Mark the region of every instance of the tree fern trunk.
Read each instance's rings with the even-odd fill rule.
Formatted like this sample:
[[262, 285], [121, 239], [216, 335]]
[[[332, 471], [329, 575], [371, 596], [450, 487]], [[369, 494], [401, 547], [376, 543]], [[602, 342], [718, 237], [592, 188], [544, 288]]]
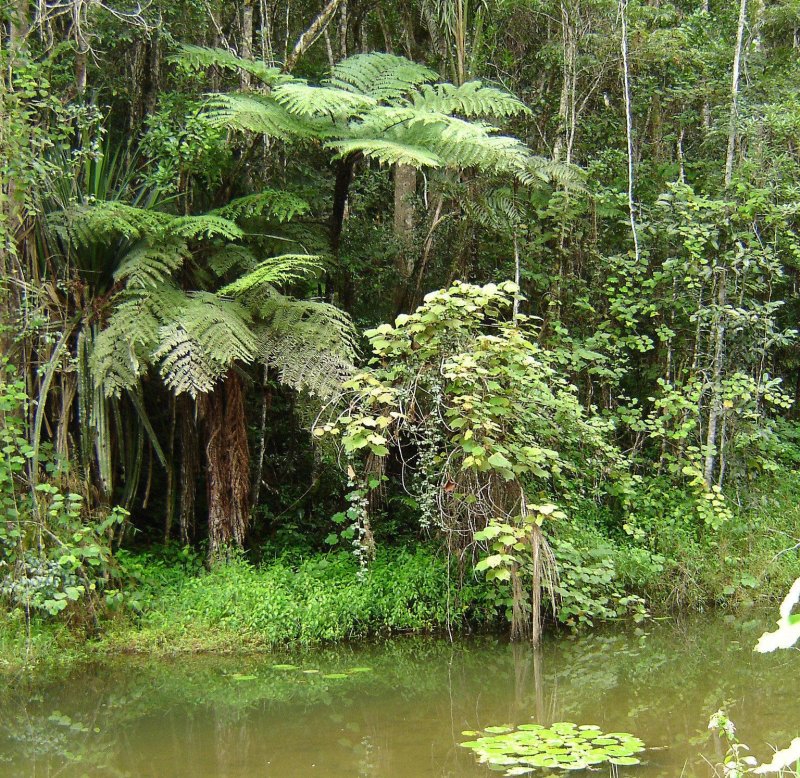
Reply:
[[242, 548], [248, 526], [249, 510], [249, 459], [243, 385], [239, 375], [231, 368], [221, 385], [203, 399], [207, 441], [206, 446], [207, 468], [209, 555], [212, 560], [217, 559], [232, 547]]

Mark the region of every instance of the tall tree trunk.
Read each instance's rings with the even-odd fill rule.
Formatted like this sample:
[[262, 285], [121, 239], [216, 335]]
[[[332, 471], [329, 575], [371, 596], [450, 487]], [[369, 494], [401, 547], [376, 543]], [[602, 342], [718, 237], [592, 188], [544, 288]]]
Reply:
[[322, 34], [328, 24], [342, 2], [342, 0], [329, 0], [323, 9], [304, 32], [299, 37], [292, 51], [287, 57], [283, 68], [284, 72], [290, 72], [300, 58]]
[[195, 416], [197, 406], [188, 398], [182, 396], [178, 398], [179, 404], [179, 416], [181, 421], [180, 432], [181, 470], [179, 519], [181, 542], [188, 545], [194, 538], [195, 530], [195, 508], [197, 477], [199, 469], [198, 438]]
[[627, 191], [629, 211], [629, 218], [634, 246], [635, 257], [638, 263], [640, 253], [635, 211], [634, 186], [634, 156], [631, 90], [630, 85], [630, 72], [628, 52], [628, 39], [627, 12], [628, 0], [619, 0], [619, 9], [622, 28], [621, 33], [621, 50], [623, 65], [623, 77], [626, 129], [628, 173], [628, 184]]
[[249, 497], [250, 493], [249, 456], [244, 398], [244, 389], [241, 377], [231, 368], [220, 386], [203, 398], [207, 442], [206, 447], [208, 507], [209, 556], [212, 560], [220, 558], [228, 548], [243, 546], [249, 521]]
[[414, 197], [416, 193], [417, 175], [415, 168], [409, 165], [397, 164], [394, 168], [394, 234], [399, 244], [395, 264], [398, 275], [395, 290], [395, 308], [400, 312], [409, 293], [416, 262], [413, 243], [414, 233], [414, 216], [415, 210]]
[[714, 331], [714, 353], [712, 387], [705, 451], [704, 481], [709, 488], [713, 485], [716, 456], [718, 423], [723, 410], [722, 401], [722, 382], [725, 330], [724, 307], [726, 303], [726, 275], [724, 271], [718, 275], [717, 306]]
[[737, 37], [733, 65], [731, 87], [731, 107], [725, 170], [725, 187], [729, 186], [732, 179], [737, 132], [739, 87], [745, 25], [747, 14], [747, 0], [740, 0], [739, 16], [737, 30]]
[[[252, 59], [253, 25], [253, 17], [254, 11], [253, 4], [253, 0], [243, 0], [242, 17], [242, 34], [239, 49], [239, 53], [242, 58], [248, 60]], [[250, 87], [250, 74], [243, 70], [240, 75], [240, 85], [243, 91]]]

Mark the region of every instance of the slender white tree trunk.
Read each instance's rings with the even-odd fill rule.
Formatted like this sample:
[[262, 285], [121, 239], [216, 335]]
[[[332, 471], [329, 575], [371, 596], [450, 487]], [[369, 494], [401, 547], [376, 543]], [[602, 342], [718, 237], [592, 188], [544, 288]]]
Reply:
[[628, 169], [628, 185], [627, 192], [629, 211], [629, 218], [633, 240], [635, 256], [638, 263], [640, 252], [636, 220], [634, 192], [634, 155], [632, 109], [628, 47], [627, 6], [629, 0], [619, 0], [619, 10], [622, 28], [621, 33], [621, 50], [623, 65], [625, 113], [626, 125], [627, 153]]
[[741, 0], [740, 4], [736, 44], [733, 64], [731, 86], [731, 108], [725, 170], [725, 187], [729, 186], [732, 179], [736, 141], [737, 137], [738, 105], [739, 88], [745, 24], [747, 15], [747, 0]]

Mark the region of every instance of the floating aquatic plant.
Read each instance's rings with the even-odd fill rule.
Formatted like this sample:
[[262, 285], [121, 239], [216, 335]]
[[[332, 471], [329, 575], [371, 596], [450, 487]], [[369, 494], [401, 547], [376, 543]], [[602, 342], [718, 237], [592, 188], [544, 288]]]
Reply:
[[469, 736], [483, 735], [475, 739], [460, 744], [473, 750], [481, 763], [487, 763], [492, 769], [505, 770], [505, 776], [516, 776], [532, 773], [538, 769], [573, 771], [588, 769], [602, 764], [621, 765], [636, 765], [641, 761], [634, 755], [644, 750], [644, 743], [633, 735], [619, 732], [603, 733], [597, 725], [579, 725], [569, 722], [558, 722], [546, 727], [538, 724], [523, 724], [516, 728], [501, 726], [487, 727], [484, 732], [466, 731], [461, 734]]

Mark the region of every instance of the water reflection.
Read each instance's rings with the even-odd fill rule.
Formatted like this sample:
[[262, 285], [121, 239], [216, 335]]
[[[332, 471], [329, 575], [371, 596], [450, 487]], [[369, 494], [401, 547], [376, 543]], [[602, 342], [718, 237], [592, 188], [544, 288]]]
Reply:
[[710, 713], [727, 704], [742, 736], [762, 758], [769, 755], [768, 743], [788, 743], [800, 730], [800, 703], [787, 680], [797, 677], [800, 662], [796, 653], [773, 656], [754, 655], [751, 648], [771, 614], [763, 621], [729, 623], [718, 618], [649, 626], [645, 631], [613, 630], [548, 640], [540, 651], [488, 637], [450, 643], [440, 639], [398, 639], [385, 643], [252, 657], [191, 657], [159, 662], [130, 658], [92, 667], [61, 681], [12, 682], [0, 694], [0, 777], [121, 776], [250, 778], [254, 776], [353, 778], [465, 777], [490, 775], [460, 744], [462, 731], [494, 725], [563, 720], [597, 724], [606, 731], [631, 731], [655, 748], [647, 753], [647, 764], [621, 771], [621, 775], [662, 778], [710, 776], [711, 770], [701, 757], [720, 759], [722, 747], [705, 729]]

